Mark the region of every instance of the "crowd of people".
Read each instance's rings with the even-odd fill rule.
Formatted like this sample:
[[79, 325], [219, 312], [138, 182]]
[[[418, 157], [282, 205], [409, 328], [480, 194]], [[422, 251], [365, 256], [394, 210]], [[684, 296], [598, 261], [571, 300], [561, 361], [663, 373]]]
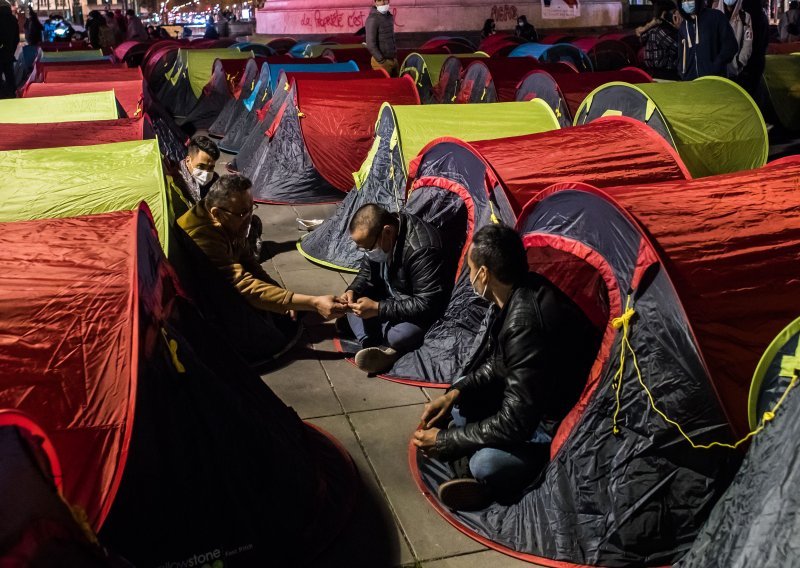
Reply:
[[[461, 509], [479, 508], [499, 495], [522, 488], [546, 465], [550, 442], [559, 423], [578, 400], [599, 347], [600, 334], [574, 302], [545, 279], [529, 271], [522, 240], [512, 228], [494, 224], [477, 231], [466, 254], [472, 291], [488, 303], [488, 333], [463, 374], [446, 393], [426, 406], [413, 442], [428, 454], [452, 462], [453, 469], [465, 473], [442, 486], [440, 497], [451, 507]], [[315, 312], [327, 320], [334, 319], [343, 350], [353, 356], [357, 367], [370, 374], [388, 371], [399, 358], [421, 346], [427, 331], [442, 314], [452, 292], [455, 275], [448, 271], [443, 238], [432, 224], [408, 212], [392, 213], [374, 202], [363, 205], [353, 215], [349, 224], [350, 237], [364, 255], [360, 270], [346, 290], [332, 290], [328, 295], [313, 295], [283, 288], [262, 269], [259, 246], [263, 226], [256, 215], [250, 180], [240, 175], [218, 175], [213, 172], [220, 152], [213, 140], [202, 135], [191, 139], [187, 158], [174, 169], [174, 178], [191, 208], [178, 219], [178, 224], [242, 297], [285, 331], [287, 327], [301, 328], [299, 312]], [[557, 366], [559, 379], [555, 389], [550, 380]]]

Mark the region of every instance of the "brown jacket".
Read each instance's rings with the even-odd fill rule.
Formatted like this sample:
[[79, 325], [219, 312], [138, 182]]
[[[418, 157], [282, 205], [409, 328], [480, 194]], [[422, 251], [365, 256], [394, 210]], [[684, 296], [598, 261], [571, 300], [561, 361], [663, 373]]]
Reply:
[[201, 200], [191, 209], [178, 219], [178, 225], [188, 234], [216, 268], [220, 270], [228, 281], [232, 283], [250, 304], [256, 308], [273, 312], [284, 313], [289, 309], [285, 306], [292, 301], [293, 293], [280, 287], [251, 256], [244, 239], [231, 240], [220, 225], [214, 221], [205, 205], [205, 201]]

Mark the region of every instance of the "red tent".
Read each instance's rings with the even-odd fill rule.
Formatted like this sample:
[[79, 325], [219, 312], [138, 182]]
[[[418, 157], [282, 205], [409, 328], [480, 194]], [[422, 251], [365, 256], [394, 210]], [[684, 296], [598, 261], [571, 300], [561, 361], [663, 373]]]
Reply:
[[[658, 181], [691, 179], [690, 175], [677, 153], [663, 138], [637, 121], [623, 117], [609, 117], [592, 122], [593, 129], [586, 129], [582, 126], [523, 136], [467, 143], [456, 141], [481, 158], [496, 175], [512, 202], [512, 207], [517, 215], [526, 203], [540, 191], [556, 183], [572, 181], [588, 183], [598, 187], [605, 187]], [[409, 179], [415, 176], [419, 161], [423, 158], [427, 150], [440, 141], [434, 141], [413, 160], [410, 167]]]
[[526, 42], [522, 39], [506, 33], [496, 33], [481, 41], [478, 50], [483, 52], [492, 57], [508, 55], [517, 46]]
[[4, 344], [0, 354], [0, 408], [12, 408], [29, 414], [48, 433], [61, 460], [65, 498], [85, 511], [89, 523], [103, 542], [139, 566], [166, 565], [219, 548], [214, 559], [229, 551], [241, 566], [312, 564], [311, 557], [334, 538], [348, 516], [356, 486], [353, 464], [338, 444], [316, 428], [306, 425], [278, 399], [186, 297], [162, 251], [149, 213], [144, 205], [136, 210], [77, 217], [1, 224], [0, 239], [0, 333]]
[[456, 101], [460, 103], [477, 102], [508, 102], [516, 100], [517, 89], [521, 80], [531, 71], [535, 69], [541, 69], [557, 73], [564, 73], [575, 72], [574, 68], [565, 63], [543, 63], [532, 57], [514, 57], [512, 58], [485, 58], [474, 61], [465, 68]]
[[[253, 180], [255, 198], [267, 202], [310, 203], [340, 199], [353, 185], [352, 172], [357, 171], [366, 157], [373, 142], [375, 123], [381, 105], [385, 102], [397, 105], [420, 104], [419, 95], [413, 80], [407, 76], [399, 79], [365, 79], [342, 81], [295, 79], [292, 87], [294, 94], [285, 100], [268, 132], [271, 138], [270, 151], [264, 158], [268, 163]], [[294, 168], [308, 168], [303, 156], [307, 153], [312, 169], [299, 177]], [[289, 121], [299, 121], [299, 129], [289, 126]]]
[[28, 124], [24, 125], [10, 124], [0, 124], [0, 151], [94, 145], [143, 139], [145, 127], [150, 123], [147, 119], [135, 118], [84, 122], [69, 122], [46, 124]]
[[326, 44], [330, 43], [331, 44], [347, 45], [348, 44], [359, 44], [365, 41], [365, 35], [347, 34], [339, 34], [335, 35], [329, 36], [323, 39], [322, 43]]
[[611, 82], [618, 81], [636, 84], [652, 82], [652, 78], [645, 72], [637, 68], [631, 67], [617, 71], [572, 73], [549, 73], [543, 70], [532, 70], [520, 81], [516, 95], [516, 101], [523, 101], [538, 98], [542, 99], [550, 105], [560, 120], [563, 126], [571, 126], [576, 112], [588, 94], [601, 85]]
[[[695, 180], [643, 185], [630, 183], [623, 187], [610, 187], [602, 190], [616, 206], [635, 219], [659, 255], [650, 262], [662, 262], [674, 286], [700, 352], [701, 359], [734, 430], [740, 437], [748, 432], [747, 401], [753, 373], [766, 348], [783, 328], [797, 317], [797, 299], [800, 294], [800, 204], [800, 156], [791, 156], [758, 169]], [[558, 190], [573, 188], [572, 184], [560, 184]], [[692, 219], [685, 224], [676, 219]]]
[[45, 69], [41, 80], [46, 83], [71, 83], [94, 82], [117, 81], [137, 81], [141, 82], [142, 78], [141, 68], [128, 68], [122, 64], [118, 66], [101, 68], [90, 67]]
[[117, 46], [113, 51], [114, 60], [118, 62], [123, 62], [131, 66], [139, 66], [153, 43], [152, 41], [140, 42], [142, 41], [126, 41]]
[[767, 54], [785, 54], [800, 53], [800, 42], [793, 42], [789, 43], [768, 43]]
[[616, 70], [636, 63], [636, 53], [630, 46], [621, 40], [603, 37], [604, 38], [582, 38], [571, 41], [571, 43], [586, 53], [590, 60], [595, 71], [607, 71]]
[[113, 89], [117, 100], [129, 118], [133, 118], [141, 115], [142, 111], [141, 105], [143, 92], [141, 79], [134, 81], [114, 81], [58, 83], [50, 81], [43, 83], [33, 83], [27, 86], [23, 92], [23, 97], [31, 97], [54, 96], [107, 91]]
[[278, 55], [283, 55], [289, 52], [289, 50], [298, 42], [294, 38], [288, 37], [284, 37], [280, 38], [276, 38], [268, 41], [266, 45], [275, 51]]
[[332, 48], [323, 50], [322, 56], [333, 60], [337, 62], [342, 63], [352, 60], [358, 66], [359, 70], [367, 71], [372, 69], [371, 62], [371, 53], [365, 48], [341, 49]]
[[[219, 65], [221, 67], [219, 72], [224, 72], [232, 96], [237, 97], [241, 89], [241, 80], [243, 77], [245, 69], [249, 61], [248, 59], [216, 59], [214, 68], [216, 73]], [[213, 76], [209, 83], [213, 84]]]

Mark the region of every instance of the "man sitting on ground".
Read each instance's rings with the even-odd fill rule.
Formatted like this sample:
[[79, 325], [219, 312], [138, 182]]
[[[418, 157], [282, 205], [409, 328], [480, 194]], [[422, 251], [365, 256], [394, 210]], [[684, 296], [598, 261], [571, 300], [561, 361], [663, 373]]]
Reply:
[[347, 321], [358, 343], [355, 361], [359, 368], [369, 373], [378, 373], [388, 370], [400, 356], [421, 346], [427, 329], [441, 314], [446, 306], [452, 283], [448, 284], [443, 266], [441, 238], [436, 228], [416, 216], [406, 213], [392, 214], [376, 204], [365, 204], [352, 217], [349, 227], [351, 238], [364, 253], [361, 270], [339, 301], [350, 306]]
[[[579, 399], [599, 347], [600, 333], [576, 304], [543, 276], [528, 272], [526, 252], [519, 236], [510, 227], [491, 225], [478, 230], [468, 252], [470, 277], [474, 292], [492, 303], [487, 333], [464, 375], [451, 386], [447, 393], [425, 406], [420, 428], [414, 435], [414, 444], [426, 454], [452, 463], [457, 479], [443, 483], [438, 490], [441, 501], [452, 509], [473, 510], [485, 508], [493, 499], [519, 491], [533, 481], [548, 462], [550, 443], [558, 425]], [[438, 426], [451, 418], [449, 428], [440, 430]]]
[[178, 224], [193, 240], [213, 264], [253, 307], [270, 312], [284, 314], [290, 311], [316, 311], [325, 319], [344, 315], [345, 306], [337, 302], [333, 295], [323, 296], [311, 296], [291, 292], [279, 286], [253, 257], [246, 242], [255, 206], [250, 189], [252, 184], [249, 179], [238, 175], [225, 175], [215, 182], [204, 197], [193, 208], [178, 219]]
[[185, 197], [193, 206], [205, 196], [211, 186], [219, 177], [215, 172], [215, 165], [220, 156], [220, 151], [215, 142], [206, 136], [195, 136], [189, 143], [187, 156], [178, 166], [173, 174], [173, 178], [176, 184], [183, 192]]

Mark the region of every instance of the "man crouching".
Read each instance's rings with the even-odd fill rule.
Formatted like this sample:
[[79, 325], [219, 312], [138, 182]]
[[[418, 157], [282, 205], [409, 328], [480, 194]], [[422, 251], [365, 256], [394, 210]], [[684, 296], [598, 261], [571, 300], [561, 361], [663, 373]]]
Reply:
[[400, 356], [421, 346], [427, 330], [445, 310], [452, 284], [448, 284], [443, 266], [441, 238], [436, 228], [416, 216], [404, 212], [393, 214], [374, 204], [365, 204], [352, 217], [349, 227], [351, 237], [364, 255], [359, 273], [339, 300], [348, 305], [347, 321], [358, 343], [354, 362], [367, 373], [377, 373], [389, 370]]

